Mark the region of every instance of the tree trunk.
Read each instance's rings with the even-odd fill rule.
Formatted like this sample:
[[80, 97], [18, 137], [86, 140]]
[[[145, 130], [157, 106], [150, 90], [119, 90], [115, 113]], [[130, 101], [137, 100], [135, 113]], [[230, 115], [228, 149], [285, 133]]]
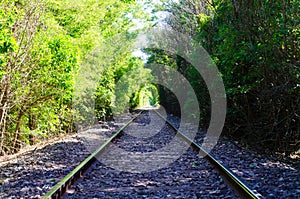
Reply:
[[17, 149], [21, 148], [20, 147], [20, 145], [16, 143], [19, 141], [20, 137], [20, 128], [22, 119], [25, 113], [22, 111], [21, 110], [18, 117], [17, 124], [15, 130], [13, 145], [13, 149], [16, 153]]

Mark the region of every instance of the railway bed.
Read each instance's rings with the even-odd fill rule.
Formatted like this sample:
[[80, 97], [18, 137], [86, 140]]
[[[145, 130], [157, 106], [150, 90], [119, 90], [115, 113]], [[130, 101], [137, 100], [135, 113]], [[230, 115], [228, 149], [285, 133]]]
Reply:
[[[188, 132], [188, 126], [181, 124], [184, 127], [185, 135], [179, 131], [159, 113], [155, 111], [142, 111], [119, 130], [99, 147], [85, 160], [69, 174], [50, 191], [45, 196], [45, 198], [59, 198], [63, 196], [67, 193], [76, 194], [70, 198], [81, 198], [100, 197], [104, 195], [106, 197], [127, 197], [138, 198], [139, 190], [134, 189], [135, 185], [141, 183], [145, 185], [149, 182], [157, 187], [153, 192], [145, 193], [145, 197], [149, 196], [159, 198], [176, 197], [169, 194], [174, 191], [181, 197], [198, 198], [200, 193], [206, 197], [227, 197], [234, 198], [233, 194], [227, 193], [223, 195], [219, 187], [226, 188], [225, 183], [218, 179], [220, 174], [224, 179], [238, 195], [244, 198], [257, 198], [261, 195], [254, 192], [249, 188], [228, 169], [221, 164], [212, 156], [190, 138], [192, 132]], [[117, 178], [112, 173], [108, 179], [103, 180], [102, 176], [107, 173], [108, 169], [94, 163], [97, 158], [101, 162], [117, 170], [133, 173], [140, 173], [144, 175], [152, 171], [156, 172], [162, 169], [162, 173], [155, 173], [145, 178], [146, 182], [140, 182], [141, 176], [137, 177], [133, 175], [126, 176], [125, 180], [137, 178], [137, 180], [124, 185], [122, 179], [120, 184], [116, 186], [111, 184], [107, 187], [103, 189], [103, 184], [109, 179], [115, 182]], [[98, 143], [102, 141], [103, 134], [93, 131], [85, 132], [86, 137], [92, 137], [91, 142]], [[191, 147], [195, 150], [192, 157], [199, 157], [200, 153], [208, 162], [202, 160], [185, 158], [182, 154]], [[86, 185], [78, 184], [79, 187], [69, 190], [78, 178]], [[177, 186], [173, 184], [169, 186], [165, 187], [165, 180], [175, 179]], [[202, 190], [198, 193], [196, 184], [209, 186]], [[150, 125], [162, 123], [162, 129], [156, 129]], [[171, 170], [172, 172], [164, 176], [166, 172], [163, 169]], [[195, 172], [192, 168], [193, 164], [197, 164]], [[179, 157], [182, 158], [181, 162], [175, 162]], [[192, 190], [192, 193], [186, 192], [185, 189]], [[201, 176], [202, 173], [207, 173], [206, 177]], [[181, 168], [182, 162], [187, 163]], [[92, 189], [83, 190], [88, 186]], [[135, 124], [136, 128], [129, 128]], [[161, 196], [161, 192], [168, 194]], [[91, 145], [94, 149], [97, 144]], [[112, 192], [117, 195], [108, 195]], [[107, 193], [102, 192], [108, 189]], [[211, 164], [214, 169], [210, 169]], [[219, 174], [213, 172], [217, 170]], [[84, 177], [90, 175], [88, 179]], [[155, 178], [150, 178], [150, 176], [155, 176]], [[130, 190], [135, 190], [131, 194]], [[124, 189], [128, 189], [127, 193]], [[212, 195], [217, 193], [217, 196]], [[140, 126], [147, 126], [143, 128]], [[174, 174], [181, 174], [178, 176]], [[181, 181], [186, 182], [182, 184]], [[115, 193], [119, 188], [121, 189]]]
[[[138, 198], [231, 198], [237, 197], [232, 190], [222, 179], [219, 175], [203, 158], [199, 158], [194, 150], [190, 148], [178, 159], [167, 167], [145, 173], [134, 173], [116, 170], [98, 161], [89, 169], [92, 173], [88, 172], [75, 185], [71, 186], [68, 192], [67, 198], [115, 198], [115, 197]], [[29, 154], [19, 158], [13, 162], [0, 166], [0, 178], [6, 180], [0, 181], [0, 198], [40, 198], [65, 175], [81, 162], [88, 152], [83, 148], [80, 136], [75, 136], [71, 142], [66, 141], [37, 150]], [[258, 190], [262, 194], [262, 198], [296, 198], [300, 195], [299, 184], [296, 180], [299, 175], [299, 170], [293, 167], [277, 161], [258, 156], [246, 150], [236, 148], [232, 143], [221, 138], [218, 145], [213, 151], [224, 164], [229, 166], [239, 177], [253, 188]], [[126, 150], [147, 152], [154, 151], [162, 146], [175, 136], [167, 136], [163, 139], [155, 139], [150, 142], [142, 140], [137, 144], [137, 140], [125, 134], [122, 134], [127, 142], [115, 141], [117, 145]], [[106, 129], [107, 136], [112, 135], [117, 128], [112, 122], [111, 125], [101, 125], [94, 128], [97, 129]], [[64, 152], [64, 159], [60, 157], [59, 149]], [[86, 190], [95, 190], [88, 195]], [[202, 137], [200, 136], [195, 139], [201, 142]], [[31, 160], [36, 156], [40, 160]], [[141, 121], [134, 124], [142, 125]], [[170, 120], [177, 119], [173, 117], [169, 117]], [[93, 172], [100, 177], [94, 177]], [[69, 160], [67, 154], [71, 154]], [[130, 145], [133, 141], [135, 146]], [[118, 159], [119, 162], [126, 162]], [[175, 125], [179, 121], [174, 121]], [[68, 151], [74, 147], [74, 150]]]
[[[130, 157], [127, 157], [122, 154], [114, 154], [115, 151], [105, 151], [92, 166], [79, 182], [71, 187], [69, 193], [65, 198], [158, 198], [238, 198], [235, 194], [214, 169], [206, 160], [198, 156], [197, 152], [190, 147], [181, 157], [166, 167], [151, 171], [152, 167], [151, 162], [156, 160], [150, 161], [143, 165], [144, 171], [150, 169], [150, 172], [135, 173], [135, 169], [140, 169], [137, 162], [132, 161]], [[115, 145], [127, 151], [147, 153], [158, 150], [174, 139], [175, 131], [166, 124], [160, 132], [151, 138], [141, 139], [125, 133], [121, 134], [114, 142]], [[144, 114], [135, 122], [129, 126], [133, 131], [135, 127], [138, 133], [139, 124], [147, 123], [148, 115]], [[163, 159], [171, 159], [176, 156], [171, 151], [156, 154], [154, 158], [161, 158], [160, 163], [162, 164]], [[105, 165], [108, 164], [120, 168], [125, 168], [125, 171], [117, 170]], [[107, 159], [110, 159], [108, 163]]]

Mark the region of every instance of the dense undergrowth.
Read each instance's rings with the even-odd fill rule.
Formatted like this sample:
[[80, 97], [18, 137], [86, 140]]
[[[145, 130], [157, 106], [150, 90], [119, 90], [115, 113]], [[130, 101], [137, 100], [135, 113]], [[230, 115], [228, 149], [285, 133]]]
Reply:
[[[261, 151], [278, 152], [288, 155], [297, 151], [300, 145], [300, 63], [299, 59], [300, 55], [300, 2], [295, 0], [285, 0], [265, 1], [253, 0], [233, 1], [225, 0], [206, 1], [188, 0], [176, 2], [167, 1], [164, 6], [158, 8], [169, 12], [170, 14], [166, 21], [173, 29], [188, 35], [204, 47], [218, 66], [225, 84], [228, 110], [224, 133], [254, 146]], [[171, 60], [167, 62], [177, 63], [178, 71], [185, 71], [185, 76], [189, 79], [199, 98], [203, 102], [200, 109], [203, 111], [202, 122], [207, 124], [210, 110], [209, 105], [209, 97], [205, 88], [205, 84], [199, 80], [189, 63], [182, 62], [178, 64], [179, 57], [169, 56]], [[163, 56], [153, 56], [160, 61], [164, 60]]]
[[[140, 67], [142, 62], [131, 57], [127, 50], [111, 57], [111, 61], [98, 75], [100, 79], [96, 91], [89, 96], [88, 89], [83, 91], [84, 96], [76, 100], [73, 91], [87, 88], [76, 88], [76, 83], [82, 76], [82, 71], [91, 70], [88, 66], [89, 56], [98, 49], [106, 47], [98, 45], [109, 37], [123, 33], [129, 35], [135, 32], [128, 33], [128, 29], [133, 26], [127, 14], [138, 8], [134, 1], [108, 0], [92, 0], [82, 1], [64, 0], [60, 1], [52, 0], [2, 0], [0, 4], [0, 122], [0, 154], [4, 155], [16, 152], [25, 144], [33, 144], [43, 139], [63, 133], [74, 132], [74, 114], [77, 118], [81, 114], [72, 109], [74, 103], [84, 103], [86, 97], [95, 98], [96, 116], [101, 119], [111, 116], [110, 107], [114, 102], [114, 86], [118, 78], [132, 67]], [[94, 66], [101, 65], [101, 60], [92, 59]], [[89, 71], [92, 75], [97, 71]], [[135, 16], [140, 13], [136, 11]], [[131, 103], [138, 103], [137, 100]]]
[[[138, 33], [135, 25], [150, 22], [151, 26], [157, 22], [157, 16], [149, 14], [141, 7], [154, 3], [146, 0], [143, 5], [132, 0], [60, 0], [2, 0], [0, 6], [0, 155], [17, 152], [24, 144], [34, 144], [40, 140], [60, 134], [75, 131], [74, 119], [78, 122], [89, 116], [91, 110], [97, 119], [107, 119], [128, 105], [131, 108], [141, 105], [155, 105], [159, 101], [170, 113], [179, 114], [178, 103], [172, 93], [165, 88], [158, 85], [149, 84], [152, 78], [151, 71], [144, 66], [144, 60], [131, 56], [130, 42]], [[228, 110], [224, 133], [254, 146], [261, 151], [278, 152], [290, 155], [299, 149], [300, 128], [299, 124], [300, 114], [300, 76], [300, 44], [300, 2], [295, 0], [283, 0], [263, 1], [253, 0], [233, 1], [225, 0], [203, 1], [196, 0], [174, 1], [168, 0], [158, 4], [153, 13], [164, 10], [167, 14], [165, 20], [169, 28], [188, 35], [205, 48], [217, 65], [225, 84]], [[200, 103], [201, 114], [200, 123], [206, 128], [210, 120], [210, 97], [205, 84], [199, 73], [180, 56], [170, 54], [158, 49], [142, 49], [148, 55], [147, 64], [158, 63], [167, 65], [176, 69], [187, 78], [194, 90]], [[191, 108], [188, 99], [182, 108], [188, 112]], [[104, 45], [109, 39], [114, 40], [108, 45]]]

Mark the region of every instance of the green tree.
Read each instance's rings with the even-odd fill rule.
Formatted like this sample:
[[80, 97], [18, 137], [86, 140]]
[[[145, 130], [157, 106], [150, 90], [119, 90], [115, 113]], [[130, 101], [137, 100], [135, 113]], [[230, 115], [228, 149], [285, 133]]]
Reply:
[[[25, 0], [5, 0], [0, 3], [0, 83], [0, 129], [1, 135], [0, 154], [16, 152], [24, 143], [31, 144], [45, 137], [47, 138], [60, 133], [73, 132], [72, 104], [74, 100], [74, 91], [79, 69], [84, 67], [87, 56], [99, 47], [99, 43], [106, 38], [118, 33], [120, 26], [129, 27], [129, 20], [125, 17], [121, 17], [133, 2], [129, 2], [114, 0], [107, 1], [99, 0], [77, 1], [65, 0], [61, 1], [47, 0], [37, 0], [33, 1]], [[116, 78], [113, 72], [108, 78]], [[84, 102], [85, 98], [80, 98], [79, 102]]]
[[[299, 49], [299, 11], [300, 5], [298, 1], [291, 0], [277, 1], [258, 1], [254, 0], [238, 1], [207, 1], [203, 4], [198, 1], [191, 0], [168, 4], [166, 9], [172, 13], [166, 21], [176, 30], [192, 36], [211, 54], [222, 74], [225, 84], [229, 106], [227, 120], [226, 129], [232, 136], [241, 138], [249, 143], [254, 143], [258, 147], [263, 146], [268, 149], [284, 152], [288, 155], [299, 147], [299, 142], [299, 102]], [[200, 90], [197, 95], [201, 97], [204, 93]], [[192, 83], [197, 84], [197, 78]], [[194, 75], [191, 70], [189, 76]]]

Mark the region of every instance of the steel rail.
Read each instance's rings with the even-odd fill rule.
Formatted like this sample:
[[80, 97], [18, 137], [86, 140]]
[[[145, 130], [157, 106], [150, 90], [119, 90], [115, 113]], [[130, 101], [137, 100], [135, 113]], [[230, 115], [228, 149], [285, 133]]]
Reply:
[[80, 178], [81, 178], [83, 174], [96, 160], [96, 156], [100, 154], [120, 133], [131, 123], [140, 116], [143, 111], [140, 111], [137, 115], [128, 122], [122, 127], [111, 137], [103, 144], [99, 147], [91, 154], [84, 160], [74, 169], [58, 183], [49, 191], [43, 196], [43, 199], [50, 199], [48, 198], [54, 199], [61, 198], [65, 193], [70, 185], [71, 185], [75, 182]]
[[176, 131], [179, 136], [191, 146], [209, 162], [219, 173], [222, 177], [232, 188], [236, 193], [238, 195], [243, 198], [250, 199], [257, 199], [261, 198], [258, 196], [261, 194], [256, 194], [237, 177], [230, 169], [223, 165], [214, 157], [210, 154], [203, 148], [181, 132], [175, 127], [158, 112], [155, 109], [154, 112], [166, 122], [170, 127]]

